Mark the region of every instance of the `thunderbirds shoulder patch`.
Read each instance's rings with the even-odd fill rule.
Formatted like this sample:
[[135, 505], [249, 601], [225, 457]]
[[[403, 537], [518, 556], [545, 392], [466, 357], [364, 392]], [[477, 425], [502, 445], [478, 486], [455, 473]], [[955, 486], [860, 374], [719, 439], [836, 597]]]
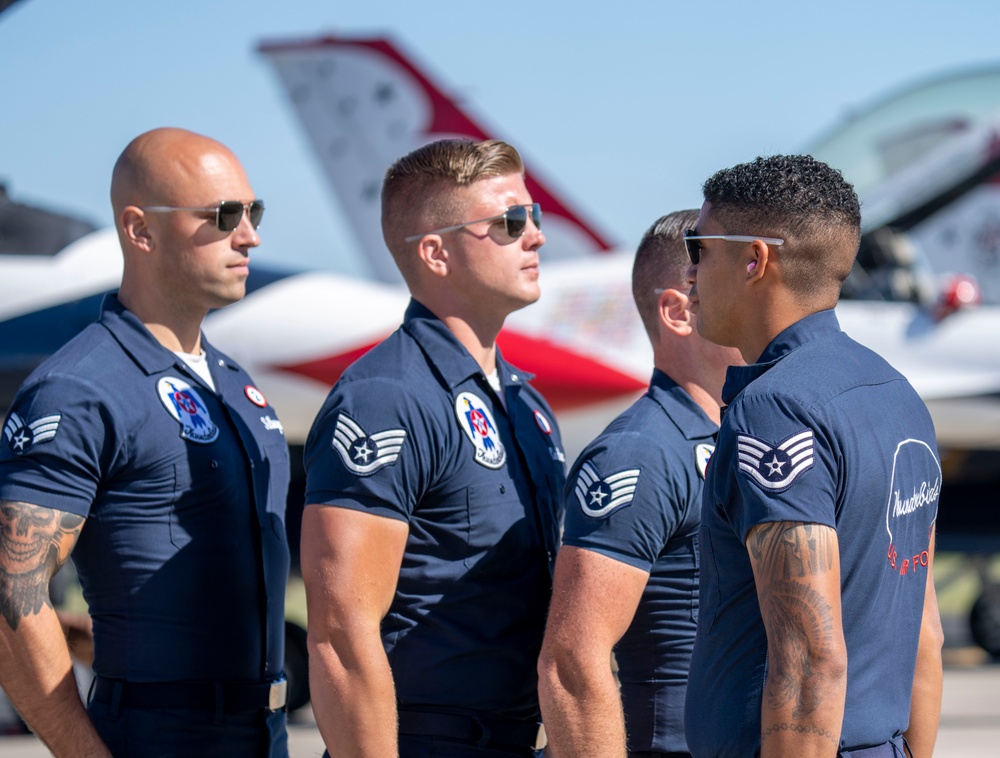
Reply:
[[331, 444], [340, 454], [348, 469], [357, 475], [369, 475], [384, 466], [395, 462], [404, 443], [407, 433], [404, 429], [389, 429], [369, 435], [359, 424], [345, 414], [340, 412]]
[[738, 453], [739, 469], [762, 488], [774, 492], [785, 491], [797, 477], [812, 467], [814, 462], [814, 433], [810, 428], [793, 435], [777, 445], [772, 444], [750, 435], [738, 434]]

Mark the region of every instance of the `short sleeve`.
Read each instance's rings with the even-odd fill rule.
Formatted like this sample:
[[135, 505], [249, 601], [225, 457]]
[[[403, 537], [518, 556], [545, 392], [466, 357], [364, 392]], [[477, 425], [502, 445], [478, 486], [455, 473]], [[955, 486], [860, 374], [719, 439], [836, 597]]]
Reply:
[[99, 392], [78, 378], [62, 375], [48, 375], [22, 389], [14, 401], [4, 423], [0, 448], [0, 499], [25, 502], [66, 511], [86, 517], [117, 448], [111, 410]]
[[316, 419], [308, 436], [304, 452], [306, 475], [306, 503], [336, 505], [408, 521], [422, 493], [423, 465], [419, 452], [430, 450], [421, 407], [398, 383], [380, 378], [337, 383]]
[[593, 550], [648, 572], [679, 525], [688, 500], [686, 478], [677, 469], [680, 464], [637, 433], [601, 437], [587, 448], [573, 466], [565, 491], [565, 524], [563, 544]]
[[754, 526], [772, 522], [796, 522], [820, 524], [835, 527], [838, 484], [837, 453], [833, 436], [827, 433], [828, 426], [814, 413], [786, 399], [755, 396], [727, 409], [726, 424], [735, 438], [730, 441], [736, 448], [734, 480], [740, 496], [729, 499], [731, 510], [729, 515], [736, 533], [743, 541]]

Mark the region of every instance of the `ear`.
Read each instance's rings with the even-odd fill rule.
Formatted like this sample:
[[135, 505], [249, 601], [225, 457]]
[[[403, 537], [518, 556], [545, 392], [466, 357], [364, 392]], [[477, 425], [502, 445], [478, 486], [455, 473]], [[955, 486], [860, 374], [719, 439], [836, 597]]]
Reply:
[[440, 235], [428, 234], [421, 238], [418, 244], [418, 256], [421, 262], [434, 276], [443, 277], [448, 274], [448, 251], [443, 245], [443, 241]]
[[770, 253], [770, 249], [767, 244], [762, 242], [758, 243], [754, 242], [750, 247], [750, 252], [744, 260], [746, 267], [746, 282], [753, 283], [763, 278], [769, 259]]
[[687, 294], [671, 287], [663, 290], [659, 297], [658, 304], [658, 316], [661, 327], [680, 336], [687, 336], [695, 329], [690, 310], [690, 301]]
[[146, 222], [144, 211], [135, 206], [128, 206], [122, 212], [121, 223], [125, 238], [131, 242], [132, 246], [145, 252], [151, 252], [155, 246], [153, 234]]

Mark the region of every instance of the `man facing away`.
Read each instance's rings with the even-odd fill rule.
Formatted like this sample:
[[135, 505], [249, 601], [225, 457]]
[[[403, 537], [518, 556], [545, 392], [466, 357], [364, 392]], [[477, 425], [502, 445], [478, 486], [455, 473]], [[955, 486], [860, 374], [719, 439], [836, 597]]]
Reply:
[[749, 365], [729, 369], [722, 397], [727, 406], [706, 481], [702, 515], [700, 611], [687, 695], [686, 734], [694, 756], [902, 756], [906, 739], [910, 755], [921, 758], [932, 754], [940, 714], [942, 633], [932, 577], [934, 530], [941, 480], [933, 426], [923, 403], [906, 380], [878, 356], [841, 333], [833, 308], [857, 254], [861, 213], [855, 192], [838, 171], [807, 156], [773, 156], [719, 171], [704, 184], [704, 201], [696, 228], [685, 237], [692, 264], [692, 305], [701, 334], [715, 343], [737, 347]]
[[495, 341], [507, 315], [537, 300], [541, 212], [526, 190], [520, 158], [511, 146], [499, 141], [444, 140], [424, 146], [399, 159], [387, 172], [382, 191], [383, 236], [413, 296], [400, 329], [350, 367], [334, 387], [313, 426], [306, 445], [307, 495], [303, 522], [302, 561], [309, 611], [310, 681], [314, 712], [330, 756], [393, 757], [440, 756], [448, 758], [532, 755], [539, 722], [536, 665], [550, 592], [564, 475], [564, 457], [558, 430], [547, 403], [527, 382], [531, 377], [502, 360]]
[[[206, 342], [199, 328], [207, 312], [241, 300], [263, 209], [234, 153], [213, 139], [179, 129], [157, 129], [133, 139], [118, 159], [112, 177], [111, 198], [125, 263], [120, 290], [104, 300], [100, 318], [45, 362], [25, 381], [10, 410], [0, 443], [0, 681], [28, 723], [57, 756], [287, 756], [283, 678], [284, 592], [289, 563], [283, 520], [289, 473], [287, 445], [273, 409], [241, 368]], [[72, 552], [93, 621], [95, 682], [87, 712], [80, 703], [66, 645], [48, 595], [48, 580]]]
[[[720, 398], [726, 367], [741, 360], [737, 351], [710, 343], [699, 335], [689, 306], [683, 231], [697, 223], [698, 210], [676, 212], [662, 217], [646, 232], [637, 250], [632, 273], [632, 293], [653, 348], [654, 370], [649, 390], [584, 450], [572, 469], [567, 485], [565, 530], [555, 572], [553, 599], [539, 666], [542, 712], [553, 756], [611, 758], [635, 758], [688, 755], [682, 723], [685, 689], [698, 609], [698, 534], [704, 473], [718, 430]], [[614, 647], [621, 686], [620, 695], [609, 664]]]

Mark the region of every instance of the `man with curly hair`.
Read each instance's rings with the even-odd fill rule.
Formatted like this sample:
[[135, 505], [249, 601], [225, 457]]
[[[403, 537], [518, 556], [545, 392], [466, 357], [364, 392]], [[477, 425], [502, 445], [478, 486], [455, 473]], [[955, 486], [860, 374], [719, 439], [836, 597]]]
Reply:
[[860, 206], [855, 192], [838, 171], [808, 156], [773, 156], [719, 171], [704, 184], [704, 203], [695, 228], [686, 233], [693, 285], [691, 297], [700, 333], [715, 343], [739, 348], [748, 365], [729, 369], [722, 397], [727, 406], [707, 475], [702, 509], [700, 613], [686, 702], [686, 735], [694, 756], [906, 756], [930, 756], [940, 714], [942, 633], [932, 577], [934, 527], [942, 478], [933, 426], [924, 405], [906, 379], [876, 355], [841, 333], [833, 308], [856, 256], [860, 237]]

